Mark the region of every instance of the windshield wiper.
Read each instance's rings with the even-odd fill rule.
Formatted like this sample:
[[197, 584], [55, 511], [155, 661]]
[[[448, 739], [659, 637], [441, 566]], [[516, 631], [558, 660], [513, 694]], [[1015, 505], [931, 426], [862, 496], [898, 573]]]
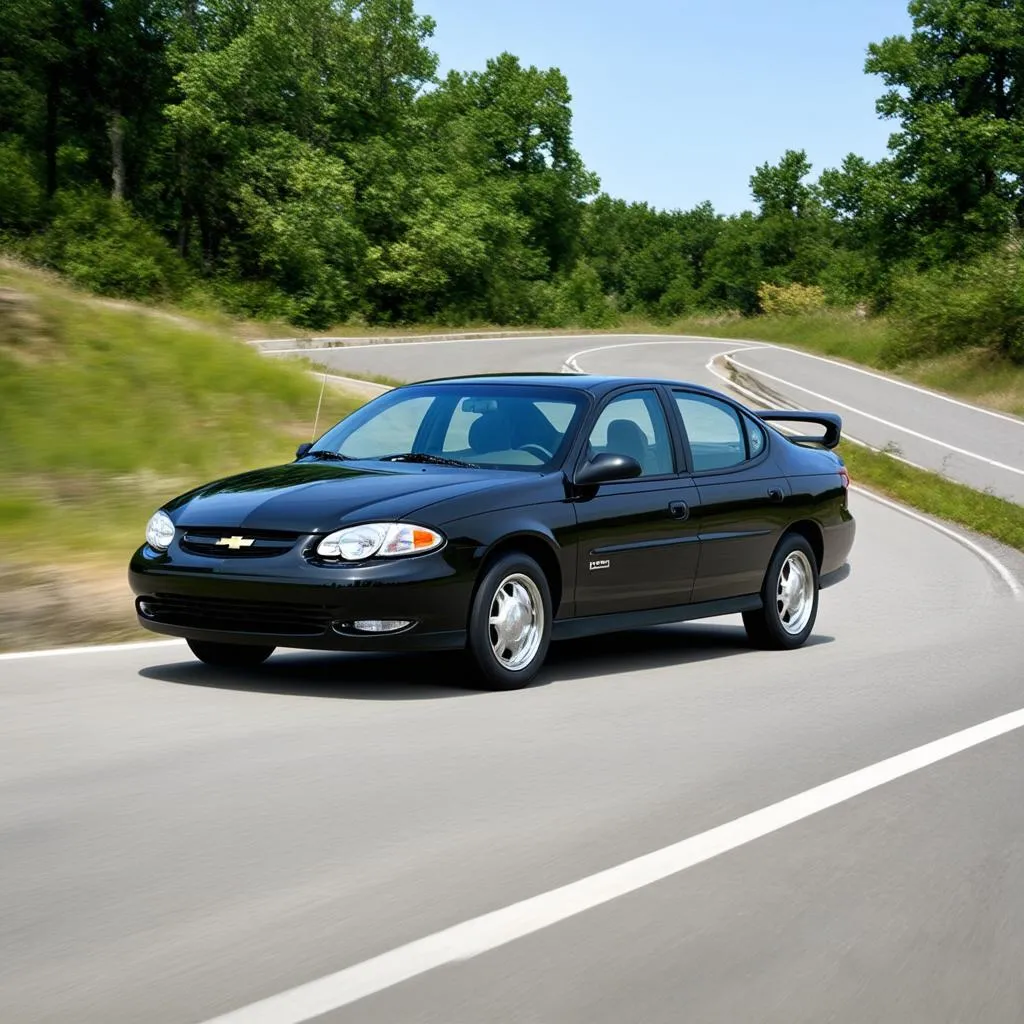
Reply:
[[467, 468], [480, 468], [473, 464], [459, 460], [426, 453], [411, 452], [409, 453], [391, 455], [382, 457], [379, 461], [389, 461], [419, 463]]
[[329, 450], [311, 450], [306, 453], [306, 457], [311, 457], [325, 460], [338, 461], [350, 461], [351, 457]]

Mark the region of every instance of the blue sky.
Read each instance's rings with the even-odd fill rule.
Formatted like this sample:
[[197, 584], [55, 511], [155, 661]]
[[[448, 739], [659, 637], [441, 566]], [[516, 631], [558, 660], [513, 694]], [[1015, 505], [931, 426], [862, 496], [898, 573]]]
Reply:
[[731, 213], [750, 207], [749, 178], [757, 164], [776, 161], [787, 148], [806, 150], [816, 172], [839, 163], [851, 151], [874, 160], [883, 155], [892, 125], [877, 118], [873, 104], [883, 88], [881, 81], [862, 72], [867, 43], [910, 29], [905, 0], [632, 0], [626, 3], [603, 0], [416, 0], [417, 11], [434, 16], [438, 26], [432, 44], [441, 61], [441, 71], [482, 69], [487, 58], [505, 50], [538, 67], [558, 66], [566, 75], [572, 92], [575, 142], [588, 168], [600, 175], [602, 189], [616, 196], [668, 208], [689, 208], [708, 198], [720, 212]]

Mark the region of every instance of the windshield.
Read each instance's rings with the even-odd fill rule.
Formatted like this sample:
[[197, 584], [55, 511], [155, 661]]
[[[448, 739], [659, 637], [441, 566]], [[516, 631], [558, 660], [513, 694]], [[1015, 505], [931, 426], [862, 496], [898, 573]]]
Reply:
[[326, 452], [352, 460], [388, 460], [522, 470], [547, 470], [560, 463], [586, 408], [585, 395], [570, 389], [466, 382], [459, 384], [420, 385], [395, 390], [365, 405], [327, 432], [314, 446], [309, 455]]

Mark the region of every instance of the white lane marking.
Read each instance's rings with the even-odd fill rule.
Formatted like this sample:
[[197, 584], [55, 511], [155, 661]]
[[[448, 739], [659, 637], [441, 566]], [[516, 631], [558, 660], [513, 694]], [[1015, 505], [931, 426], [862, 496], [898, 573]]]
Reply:
[[[704, 338], [700, 336], [614, 333], [587, 335], [536, 335], [526, 334], [483, 336], [460, 338], [390, 341], [381, 341], [355, 345], [345, 345], [311, 349], [297, 349], [293, 351], [332, 351], [338, 348], [358, 349], [429, 344], [463, 344], [474, 341], [555, 340], [581, 340], [585, 338], [643, 338], [649, 340], [635, 343], [643, 346], [652, 342], [695, 341], [703, 343], [720, 342], [725, 344], [734, 343], [747, 346], [735, 352], [766, 348], [795, 354], [802, 357], [819, 361], [938, 399], [963, 408], [997, 418], [1024, 427], [1024, 419], [954, 398], [946, 394], [838, 360], [775, 343], [756, 341], [752, 339]], [[296, 341], [298, 339], [255, 339], [249, 344], [266, 344]], [[328, 340], [315, 338], [311, 340]]]
[[[852, 484], [850, 489], [932, 528], [956, 541], [987, 563], [995, 571], [1017, 600], [1024, 599], [1024, 587], [1013, 572], [1002, 561], [966, 535], [907, 507], [861, 486]], [[730, 380], [714, 366], [714, 356], [706, 365], [706, 369], [726, 384], [729, 388], [754, 400], [759, 407], [763, 407], [764, 399], [751, 390]], [[845, 439], [880, 454], [878, 449], [864, 441], [844, 433]], [[892, 453], [885, 454], [914, 468], [928, 472], [932, 471]]]
[[[718, 345], [723, 348], [729, 348], [732, 343], [730, 339], [721, 339], [694, 337], [658, 336], [648, 336], [652, 338], [663, 338], [658, 342], [649, 340], [645, 341], [636, 341], [611, 345], [604, 345], [581, 350], [570, 355], [563, 361], [563, 368], [569, 367], [572, 372], [583, 373], [579, 366], [578, 360], [584, 356], [599, 352], [637, 347], [649, 347], [653, 344]], [[766, 347], [756, 344], [749, 347], [754, 348]], [[635, 337], [626, 334], [625, 337]]]
[[[786, 346], [767, 343], [756, 347], [770, 348], [823, 362], [847, 370], [935, 398], [963, 408], [990, 416], [1024, 427], [1024, 419], [1008, 414], [986, 408], [949, 396], [938, 391], [908, 382], [838, 360], [822, 356]], [[751, 349], [742, 349], [736, 351], [748, 351]]]
[[314, 370], [308, 372], [319, 380], [326, 377], [327, 380], [336, 382], [347, 385], [357, 385], [361, 387], [366, 387], [378, 389], [382, 394], [393, 389], [392, 385], [385, 385], [378, 382], [365, 379], [345, 376]]
[[[574, 341], [599, 338], [647, 338], [643, 341], [637, 341], [615, 346], [602, 346], [609, 348], [646, 346], [658, 343], [681, 344], [721, 344], [724, 348], [736, 343], [736, 339], [718, 338], [706, 338], [695, 336], [625, 334], [601, 334], [597, 335], [527, 335], [511, 337], [499, 336], [481, 338], [425, 340], [369, 343], [353, 345], [343, 344], [313, 348], [301, 347], [278, 351], [298, 354], [304, 352], [347, 351], [365, 349], [384, 349], [429, 345], [491, 343], [503, 341], [511, 342], [522, 341]], [[769, 343], [751, 342], [750, 348], [775, 347]], [[582, 355], [589, 351], [599, 351], [600, 347], [576, 353]]]
[[851, 489], [879, 503], [925, 524], [957, 541], [987, 563], [1000, 577], [1017, 600], [1024, 599], [1024, 588], [1009, 568], [997, 558], [978, 544], [961, 533], [909, 508], [862, 487], [851, 484]]
[[76, 656], [85, 654], [114, 653], [139, 650], [146, 650], [170, 646], [182, 645], [186, 642], [181, 639], [169, 639], [171, 640], [130, 642], [111, 644], [103, 644], [43, 649], [32, 651], [0, 653], [0, 661], [23, 660], [62, 656]]
[[[901, 504], [882, 497], [867, 489], [854, 485], [851, 489], [930, 527], [956, 541], [987, 563], [998, 574], [1017, 600], [1024, 598], [1024, 589], [1012, 570], [996, 557], [967, 536], [915, 511]], [[716, 355], [709, 360], [705, 368], [730, 388], [754, 400], [760, 406], [763, 402], [762, 397], [729, 379], [714, 366]], [[578, 357], [591, 353], [603, 351], [605, 347], [597, 347], [576, 353], [567, 359], [564, 366], [570, 366], [574, 372], [583, 372], [578, 363]], [[845, 437], [852, 442], [876, 452], [880, 450], [865, 441], [844, 433]], [[887, 453], [892, 458], [926, 472], [933, 472], [900, 456]], [[729, 359], [736, 350], [731, 349], [723, 354]], [[767, 346], [754, 345], [743, 351]], [[630, 347], [616, 345], [605, 348]], [[759, 370], [751, 370], [756, 376]]]
[[785, 386], [808, 394], [837, 407], [845, 409], [858, 415], [942, 448], [987, 464], [995, 468], [1024, 476], [1024, 468], [1009, 465], [935, 438], [894, 422], [875, 415], [826, 395], [736, 360], [726, 353], [734, 365], [759, 377], [763, 377]]
[[[723, 382], [730, 389], [751, 399], [757, 403], [757, 407], [763, 409], [767, 408], [764, 398], [753, 391], [735, 382], [719, 371], [714, 362], [718, 356], [714, 356], [705, 366], [706, 370]], [[854, 436], [844, 429], [842, 436], [846, 440], [880, 454], [882, 450]], [[921, 471], [928, 472], [935, 472], [926, 467], [891, 452], [885, 452], [889, 457]], [[786, 433], [797, 434], [797, 430], [773, 423], [774, 428]], [[802, 407], [789, 402], [794, 411], [809, 411]], [[732, 353], [724, 353], [728, 356]]]
[[525, 900], [466, 921], [321, 978], [212, 1019], [203, 1024], [301, 1024], [434, 969], [478, 956], [660, 881], [981, 744], [1024, 727], [1024, 709], [1020, 709], [883, 760], [666, 847]]
[[[331, 345], [320, 347], [297, 347], [293, 349], [278, 351], [301, 352], [344, 351], [374, 349], [380, 350], [427, 345], [467, 344], [526, 341], [577, 341], [595, 337], [622, 338], [642, 337], [641, 335], [619, 334], [587, 335], [527, 335], [510, 336], [499, 335], [473, 338], [449, 338], [401, 341], [382, 341], [352, 345], [346, 344]], [[671, 340], [674, 336], [649, 335], [650, 339], [665, 338]], [[329, 339], [314, 339], [313, 341]]]

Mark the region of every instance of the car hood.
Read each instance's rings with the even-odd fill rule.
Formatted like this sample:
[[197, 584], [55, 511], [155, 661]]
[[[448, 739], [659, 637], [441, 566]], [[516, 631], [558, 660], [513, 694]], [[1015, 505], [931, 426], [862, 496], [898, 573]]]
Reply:
[[362, 466], [340, 463], [298, 462], [254, 471], [210, 483], [177, 498], [166, 506], [177, 525], [187, 527], [237, 527], [305, 533], [326, 532], [355, 521], [402, 519], [420, 508], [454, 496], [464, 496], [516, 476], [512, 473], [405, 464]]

